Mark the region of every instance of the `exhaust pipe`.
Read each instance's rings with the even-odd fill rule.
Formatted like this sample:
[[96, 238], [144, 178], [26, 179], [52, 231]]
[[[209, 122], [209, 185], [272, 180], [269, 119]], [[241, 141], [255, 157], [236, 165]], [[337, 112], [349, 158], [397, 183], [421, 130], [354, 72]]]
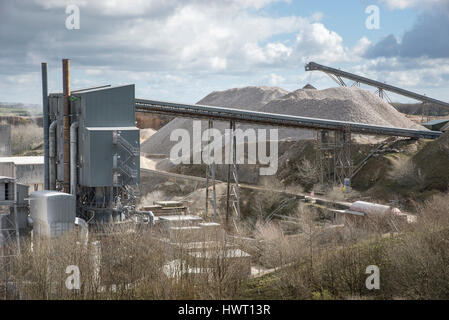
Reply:
[[55, 162], [56, 154], [56, 136], [57, 120], [56, 120], [51, 123], [51, 124], [49, 128], [49, 160], [49, 189], [52, 190], [56, 190], [56, 160]]
[[76, 196], [77, 178], [77, 142], [78, 122], [75, 122], [71, 124], [70, 129], [70, 192], [71, 194]]

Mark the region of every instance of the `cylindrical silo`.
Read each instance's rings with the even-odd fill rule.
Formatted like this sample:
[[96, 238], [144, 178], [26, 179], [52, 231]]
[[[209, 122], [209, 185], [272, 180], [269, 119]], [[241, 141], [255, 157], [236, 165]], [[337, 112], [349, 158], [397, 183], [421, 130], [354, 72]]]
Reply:
[[36, 236], [53, 237], [61, 235], [73, 228], [75, 223], [76, 211], [76, 199], [74, 195], [55, 191], [44, 190], [30, 193], [30, 215], [33, 221], [33, 235]]

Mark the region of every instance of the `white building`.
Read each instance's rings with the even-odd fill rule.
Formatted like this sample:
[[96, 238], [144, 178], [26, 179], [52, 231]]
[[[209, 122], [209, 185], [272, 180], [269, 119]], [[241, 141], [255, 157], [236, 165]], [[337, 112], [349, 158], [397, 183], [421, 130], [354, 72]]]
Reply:
[[44, 156], [29, 156], [27, 157], [0, 157], [0, 176], [4, 176], [14, 178], [16, 178], [18, 183], [24, 184], [30, 186], [30, 192], [33, 191], [44, 190]]

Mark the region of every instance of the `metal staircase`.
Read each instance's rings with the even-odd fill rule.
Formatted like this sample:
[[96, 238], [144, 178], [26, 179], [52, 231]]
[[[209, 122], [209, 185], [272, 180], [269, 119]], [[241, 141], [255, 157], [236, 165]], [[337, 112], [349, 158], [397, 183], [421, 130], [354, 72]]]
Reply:
[[136, 159], [135, 158], [140, 156], [140, 151], [138, 147], [135, 147], [120, 134], [120, 131], [113, 131], [113, 144], [117, 146], [121, 154], [127, 157], [122, 161], [121, 156], [118, 152], [113, 156], [113, 160], [114, 180], [114, 184], [118, 185], [118, 171], [129, 180], [135, 180], [138, 176], [138, 169], [134, 169], [128, 164], [132, 161]]

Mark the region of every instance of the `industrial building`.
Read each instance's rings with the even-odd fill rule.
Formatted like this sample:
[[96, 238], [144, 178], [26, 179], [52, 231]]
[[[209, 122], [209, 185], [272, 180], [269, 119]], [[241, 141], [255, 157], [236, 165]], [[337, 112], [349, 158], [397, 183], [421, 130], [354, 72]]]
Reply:
[[[89, 243], [89, 231], [98, 232], [102, 238], [107, 237], [106, 226], [129, 225], [129, 230], [143, 229], [152, 232], [161, 243], [168, 244], [173, 252], [182, 252], [184, 260], [167, 259], [162, 270], [168, 278], [176, 278], [187, 273], [196, 276], [210, 273], [214, 260], [227, 258], [239, 262], [240, 268], [238, 272], [244, 278], [251, 276], [251, 256], [233, 243], [227, 243], [227, 234], [217, 221], [217, 204], [215, 186], [215, 160], [207, 164], [206, 179], [206, 213], [204, 217], [208, 217], [209, 186], [212, 185], [213, 221], [207, 221], [189, 210], [182, 201], [156, 201], [150, 206], [138, 207], [140, 176], [140, 132], [136, 125], [135, 111], [208, 120], [211, 129], [214, 121], [228, 121], [231, 132], [230, 141], [234, 156], [228, 168], [226, 199], [226, 224], [232, 219], [241, 217], [235, 132], [236, 122], [313, 130], [317, 132], [318, 150], [323, 158], [328, 150], [334, 167], [334, 183], [344, 183], [349, 187], [349, 181], [353, 171], [350, 155], [351, 134], [362, 134], [397, 137], [437, 139], [442, 132], [382, 126], [369, 124], [209, 106], [184, 104], [141, 99], [136, 99], [134, 85], [106, 86], [70, 91], [69, 59], [63, 62], [63, 93], [47, 93], [47, 65], [42, 63], [43, 102], [44, 157], [0, 157], [0, 204], [8, 207], [0, 215], [0, 260], [6, 280], [11, 259], [18, 252], [13, 250], [11, 244], [16, 242], [20, 250], [20, 240], [31, 235], [32, 242], [40, 238], [55, 239], [78, 226], [84, 232], [86, 244]], [[356, 221], [359, 217], [380, 215], [396, 218], [408, 224], [408, 217], [392, 207], [367, 203], [358, 201], [353, 204], [341, 204], [342, 208], [329, 210], [336, 215], [347, 216]], [[101, 242], [96, 242], [95, 260], [99, 262], [96, 268], [101, 268]], [[301, 200], [307, 202], [320, 201], [303, 196]], [[323, 167], [321, 173], [323, 180], [327, 169]], [[386, 87], [381, 90], [398, 90], [393, 87]], [[354, 81], [368, 81], [358, 78]]]
[[16, 178], [18, 183], [24, 184], [29, 186], [31, 190], [35, 191], [44, 189], [44, 156], [29, 156], [25, 157], [0, 157], [0, 176], [12, 177]]

